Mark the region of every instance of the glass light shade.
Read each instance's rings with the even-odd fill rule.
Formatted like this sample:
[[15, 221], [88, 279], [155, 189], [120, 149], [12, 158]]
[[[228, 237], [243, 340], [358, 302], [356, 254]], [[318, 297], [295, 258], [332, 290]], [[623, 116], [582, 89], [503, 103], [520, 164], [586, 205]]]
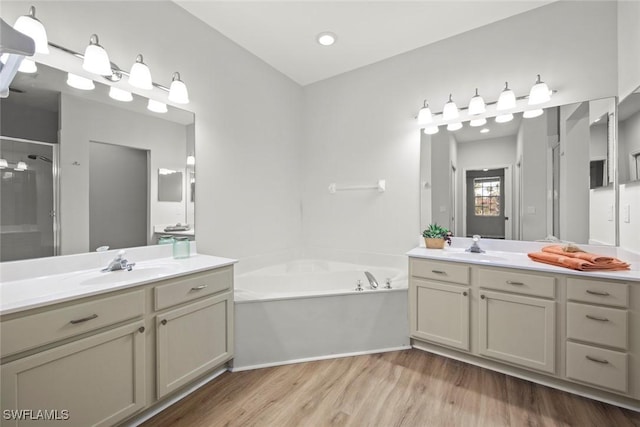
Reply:
[[8, 167], [8, 163], [6, 159], [1, 159], [0, 157], [0, 169], [3, 169]]
[[423, 132], [428, 135], [432, 135], [438, 133], [439, 129], [439, 127], [437, 126], [432, 126], [434, 125], [425, 127]]
[[104, 76], [111, 76], [113, 73], [108, 55], [105, 49], [98, 44], [98, 39], [97, 35], [93, 34], [90, 39], [90, 43], [85, 50], [83, 64], [83, 69], [90, 72]]
[[419, 110], [417, 119], [419, 124], [421, 125], [428, 124], [433, 122], [433, 116], [431, 111], [428, 105], [425, 100], [424, 106]]
[[77, 89], [82, 90], [93, 90], [95, 87], [93, 80], [83, 77], [77, 75], [69, 72], [66, 83], [70, 86]]
[[497, 115], [495, 119], [496, 123], [505, 123], [510, 121], [514, 118], [513, 114], [505, 114], [501, 115]]
[[450, 131], [456, 131], [462, 128], [463, 126], [461, 122], [454, 122], [456, 123], [451, 123], [447, 125], [447, 130]]
[[141, 89], [150, 90], [153, 88], [151, 75], [150, 71], [148, 67], [143, 61], [142, 55], [137, 55], [136, 62], [132, 65], [129, 77], [129, 83], [133, 86]]
[[498, 100], [496, 107], [497, 111], [503, 111], [515, 108], [516, 106], [516, 98], [514, 92], [508, 88], [508, 83], [505, 83], [505, 89], [501, 93]]
[[27, 166], [25, 162], [23, 161], [19, 161], [14, 169], [14, 170], [19, 171], [23, 171], [27, 169]]
[[180, 75], [177, 71], [173, 76], [172, 83], [171, 82], [168, 98], [171, 101], [180, 104], [185, 104], [189, 103], [188, 91], [186, 85], [180, 79]]
[[111, 86], [109, 92], [109, 97], [116, 100], [124, 102], [130, 102], [134, 99], [131, 93], [127, 91]]
[[477, 127], [485, 125], [487, 122], [488, 121], [484, 118], [480, 118], [482, 119], [474, 119], [470, 121], [470, 126], [473, 127]]
[[28, 73], [33, 73], [37, 72], [37, 67], [36, 63], [32, 60], [25, 58], [21, 61], [19, 68], [18, 69], [19, 72]]
[[486, 112], [486, 108], [484, 99], [478, 94], [478, 90], [476, 88], [476, 93], [471, 99], [468, 106], [468, 115], [477, 115], [482, 114]]
[[152, 99], [149, 99], [147, 107], [150, 111], [158, 113], [165, 113], [168, 111], [167, 106], [166, 104]]
[[450, 94], [449, 100], [445, 105], [443, 109], [443, 120], [447, 121], [455, 119], [459, 117], [459, 113], [458, 109], [456, 105], [452, 100], [452, 98]]
[[186, 164], [189, 166], [191, 166], [195, 165], [195, 157], [192, 155], [188, 155], [190, 156], [187, 156]]
[[548, 87], [545, 83], [541, 81], [540, 75], [538, 74], [536, 83], [531, 88], [528, 100], [528, 105], [538, 105], [549, 101], [551, 97], [551, 92]]
[[35, 44], [35, 52], [43, 54], [49, 54], [47, 33], [43, 25], [35, 16], [35, 7], [31, 6], [28, 15], [21, 16], [15, 21], [14, 29], [28, 36], [34, 40]]
[[529, 110], [524, 112], [523, 115], [524, 118], [533, 118], [541, 116], [543, 114], [543, 110], [541, 109], [536, 109], [532, 110]]
[[486, 128], [484, 128], [480, 130], [480, 133], [485, 134], [490, 132], [490, 129]]

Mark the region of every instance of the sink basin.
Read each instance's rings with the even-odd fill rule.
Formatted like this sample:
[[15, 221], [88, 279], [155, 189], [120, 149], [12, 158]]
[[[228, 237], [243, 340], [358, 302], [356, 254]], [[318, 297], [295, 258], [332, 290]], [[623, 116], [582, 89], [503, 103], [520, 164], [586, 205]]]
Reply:
[[459, 259], [462, 260], [474, 261], [493, 262], [502, 262], [507, 261], [507, 258], [495, 255], [488, 254], [484, 253], [474, 253], [461, 251], [459, 252], [445, 252], [444, 254], [446, 257]]
[[166, 264], [168, 265], [134, 266], [131, 271], [121, 270], [111, 272], [91, 271], [72, 275], [67, 277], [66, 281], [72, 281], [80, 285], [100, 285], [121, 283], [126, 281], [152, 279], [164, 276], [176, 271], [176, 265]]

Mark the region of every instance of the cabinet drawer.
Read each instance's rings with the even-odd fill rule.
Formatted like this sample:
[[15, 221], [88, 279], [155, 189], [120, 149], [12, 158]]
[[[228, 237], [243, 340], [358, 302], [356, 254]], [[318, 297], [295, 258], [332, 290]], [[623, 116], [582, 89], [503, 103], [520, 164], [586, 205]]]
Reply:
[[518, 273], [508, 270], [493, 270], [480, 268], [478, 271], [478, 282], [480, 287], [490, 289], [506, 291], [520, 294], [536, 296], [547, 298], [555, 298], [555, 278], [551, 277], [524, 273]]
[[566, 367], [567, 377], [573, 379], [598, 386], [627, 393], [628, 361], [626, 353], [609, 350], [571, 342], [567, 342], [566, 361]]
[[2, 322], [0, 326], [1, 332], [2, 356], [8, 355], [47, 344], [140, 316], [144, 313], [144, 291], [140, 290], [92, 301], [52, 309], [48, 311]]
[[575, 301], [595, 303], [619, 307], [628, 307], [628, 284], [620, 282], [611, 282], [589, 279], [585, 279], [567, 278], [567, 299]]
[[433, 261], [424, 259], [420, 259], [410, 258], [410, 274], [413, 276], [463, 284], [469, 284], [469, 267], [465, 265], [461, 264]]
[[567, 303], [567, 338], [574, 339], [623, 349], [627, 349], [627, 334], [628, 329], [627, 322], [628, 314], [627, 310], [611, 308], [575, 303]]
[[162, 285], [154, 287], [155, 305], [155, 311], [185, 302], [230, 289], [233, 281], [233, 268], [230, 266], [210, 271], [191, 275], [183, 279], [173, 280]]

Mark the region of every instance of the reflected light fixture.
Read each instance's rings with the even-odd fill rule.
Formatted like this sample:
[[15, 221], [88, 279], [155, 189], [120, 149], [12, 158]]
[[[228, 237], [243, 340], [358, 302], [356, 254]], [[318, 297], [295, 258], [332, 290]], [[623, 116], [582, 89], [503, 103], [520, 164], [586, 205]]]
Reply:
[[152, 99], [149, 99], [147, 107], [150, 111], [158, 113], [165, 113], [169, 110], [168, 109], [166, 104]]
[[470, 126], [473, 127], [477, 127], [485, 125], [487, 122], [486, 118], [481, 118], [479, 119], [474, 119], [470, 121]]
[[193, 155], [189, 155], [188, 157], [187, 155], [186, 164], [189, 166], [194, 166], [195, 164], [195, 157]]
[[337, 40], [337, 36], [333, 33], [329, 32], [323, 32], [319, 34], [316, 37], [317, 42], [323, 46], [329, 46], [333, 45], [336, 41]]
[[47, 33], [43, 25], [35, 16], [36, 10], [34, 6], [31, 6], [27, 15], [20, 16], [16, 21], [14, 25], [14, 29], [32, 38], [35, 43], [35, 52], [43, 54], [49, 54]]
[[514, 118], [513, 114], [509, 114], [504, 114], [496, 116], [495, 121], [497, 123], [505, 123], [510, 121]]
[[484, 100], [478, 93], [478, 89], [476, 87], [475, 94], [471, 99], [468, 106], [468, 115], [478, 115], [486, 112], [486, 108]]
[[68, 86], [81, 90], [91, 90], [95, 89], [95, 85], [93, 80], [74, 74], [69, 71], [66, 82]]
[[428, 124], [433, 122], [433, 116], [430, 108], [429, 107], [428, 103], [424, 99], [423, 107], [419, 110], [417, 119], [419, 124], [421, 125]]
[[90, 42], [85, 50], [83, 64], [83, 69], [90, 72], [104, 76], [111, 76], [113, 73], [108, 55], [105, 49], [99, 44], [98, 35], [94, 34], [90, 38]]
[[490, 132], [490, 129], [486, 128], [484, 128], [480, 130], [480, 133], [485, 134]]
[[173, 76], [169, 91], [168, 99], [173, 102], [180, 104], [188, 104], [189, 100], [187, 88], [184, 82], [180, 78], [180, 72], [174, 72]]
[[450, 94], [448, 102], [445, 105], [443, 109], [443, 120], [447, 121], [455, 119], [459, 117], [459, 112], [457, 107], [455, 103], [452, 99], [452, 95]]
[[439, 127], [434, 125], [429, 126], [425, 127], [423, 132], [428, 135], [432, 135], [438, 133], [439, 129]]
[[152, 79], [150, 71], [147, 65], [143, 62], [143, 58], [142, 54], [138, 54], [134, 63], [131, 68], [128, 82], [133, 86], [141, 89], [150, 90], [153, 88]]
[[25, 162], [23, 161], [19, 161], [16, 165], [14, 169], [16, 171], [23, 171], [27, 169], [27, 166]]
[[542, 82], [539, 73], [537, 79], [534, 85], [531, 89], [529, 94], [528, 101], [528, 105], [538, 105], [549, 101], [551, 97], [551, 92], [546, 84], [547, 83]]
[[516, 107], [516, 98], [514, 93], [508, 86], [508, 82], [505, 82], [505, 88], [501, 93], [498, 100], [496, 108], [497, 111], [503, 111], [512, 109]]
[[541, 116], [543, 114], [543, 110], [541, 109], [536, 109], [532, 110], [529, 110], [524, 112], [523, 114], [523, 118], [533, 118]]
[[124, 102], [130, 102], [134, 99], [131, 93], [113, 86], [111, 86], [109, 92], [109, 97], [116, 100]]
[[4, 169], [8, 167], [8, 163], [6, 159], [0, 158], [0, 169]]
[[21, 61], [19, 68], [18, 69], [19, 72], [32, 74], [37, 72], [37, 66], [36, 64], [33, 60], [25, 58]]
[[447, 130], [450, 131], [456, 131], [462, 128], [463, 126], [461, 122], [455, 122], [447, 125]]

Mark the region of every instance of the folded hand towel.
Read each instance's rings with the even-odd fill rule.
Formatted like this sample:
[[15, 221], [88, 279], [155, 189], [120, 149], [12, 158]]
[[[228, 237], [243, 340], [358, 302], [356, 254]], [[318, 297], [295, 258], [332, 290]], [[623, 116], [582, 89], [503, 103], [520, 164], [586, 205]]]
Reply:
[[600, 257], [603, 258], [608, 258], [608, 260], [596, 262], [594, 262], [576, 257], [571, 257], [577, 253], [563, 254], [558, 254], [547, 251], [543, 252], [529, 253], [529, 258], [535, 261], [558, 266], [583, 271], [595, 271], [602, 270], [606, 271], [627, 270], [629, 269], [629, 264], [613, 258], [607, 257]]
[[562, 246], [558, 245], [553, 245], [549, 246], [542, 247], [543, 252], [551, 253], [568, 257], [582, 259], [594, 263], [608, 262], [615, 261], [620, 261], [612, 257], [593, 254], [588, 253], [584, 252], [567, 252]]

